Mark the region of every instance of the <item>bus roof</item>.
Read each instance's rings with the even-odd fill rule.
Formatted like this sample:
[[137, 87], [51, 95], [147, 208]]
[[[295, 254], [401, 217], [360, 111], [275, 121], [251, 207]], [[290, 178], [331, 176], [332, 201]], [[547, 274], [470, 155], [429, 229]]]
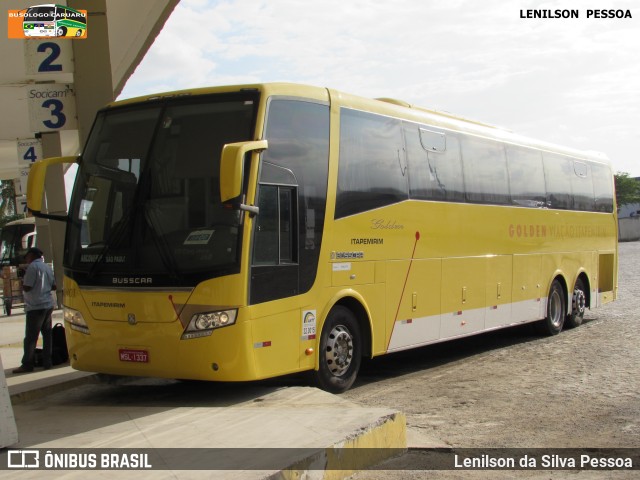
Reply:
[[277, 95], [306, 98], [333, 103], [343, 107], [368, 111], [419, 123], [423, 123], [449, 130], [463, 132], [512, 144], [533, 147], [541, 150], [593, 161], [611, 166], [611, 162], [604, 153], [576, 149], [516, 134], [507, 129], [449, 113], [413, 105], [405, 101], [389, 98], [370, 99], [327, 88], [293, 83], [265, 83], [255, 84], [210, 87], [182, 90], [143, 96], [110, 103], [106, 108], [171, 98], [245, 91], [258, 91], [268, 96]]

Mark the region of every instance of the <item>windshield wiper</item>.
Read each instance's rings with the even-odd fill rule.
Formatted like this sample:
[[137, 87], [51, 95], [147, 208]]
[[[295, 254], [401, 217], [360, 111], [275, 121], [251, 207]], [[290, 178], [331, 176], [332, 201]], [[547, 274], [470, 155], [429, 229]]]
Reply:
[[144, 216], [147, 227], [150, 231], [155, 245], [159, 252], [163, 264], [166, 268], [172, 278], [178, 282], [180, 281], [182, 277], [181, 273], [177, 267], [175, 257], [167, 241], [163, 232], [158, 232], [148, 210], [144, 207]]
[[129, 208], [122, 218], [116, 225], [113, 230], [113, 234], [103, 242], [99, 242], [104, 244], [97, 257], [91, 265], [87, 274], [88, 278], [93, 278], [98, 271], [98, 267], [104, 259], [113, 246], [120, 244], [124, 237], [126, 232], [129, 230], [128, 227], [133, 216], [135, 209], [133, 208]]
[[[103, 239], [104, 245], [97, 257], [89, 268], [88, 277], [93, 278], [98, 271], [99, 266], [114, 245], [120, 245], [128, 230], [133, 236], [133, 230], [132, 221], [139, 208], [143, 208], [144, 200], [147, 196], [145, 192], [150, 184], [150, 177], [147, 173], [143, 172], [140, 177], [131, 203], [129, 207], [107, 237]], [[102, 167], [108, 170], [112, 170], [107, 167]], [[131, 224], [131, 229], [128, 228]]]

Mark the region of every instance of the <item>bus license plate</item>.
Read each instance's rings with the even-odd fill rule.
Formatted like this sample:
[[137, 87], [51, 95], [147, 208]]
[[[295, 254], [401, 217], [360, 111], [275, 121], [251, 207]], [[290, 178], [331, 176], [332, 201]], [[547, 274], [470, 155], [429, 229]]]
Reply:
[[147, 363], [149, 362], [149, 356], [147, 351], [144, 350], [119, 349], [119, 355], [120, 361], [128, 362]]

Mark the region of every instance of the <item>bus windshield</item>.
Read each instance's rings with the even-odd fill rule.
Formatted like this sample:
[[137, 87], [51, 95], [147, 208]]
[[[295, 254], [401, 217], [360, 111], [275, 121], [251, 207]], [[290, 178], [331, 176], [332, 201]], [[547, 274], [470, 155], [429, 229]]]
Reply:
[[31, 223], [16, 223], [5, 225], [0, 231], [0, 265], [4, 266], [8, 265], [12, 265], [16, 266], [24, 262], [24, 257], [28, 248], [35, 245], [35, 222]]
[[40, 6], [28, 8], [25, 14], [23, 21], [26, 22], [51, 22], [55, 20], [55, 15], [56, 9], [54, 5], [49, 6]]
[[158, 273], [158, 281], [174, 285], [193, 285], [200, 280], [239, 270], [240, 215], [238, 211], [225, 208], [220, 201], [219, 184], [220, 153], [224, 144], [252, 139], [257, 95], [212, 96], [205, 102], [174, 99], [135, 107], [124, 107], [100, 112], [86, 146], [76, 181], [68, 226], [65, 266], [82, 277], [86, 275], [95, 285], [103, 274], [111, 277], [115, 274], [152, 276]]

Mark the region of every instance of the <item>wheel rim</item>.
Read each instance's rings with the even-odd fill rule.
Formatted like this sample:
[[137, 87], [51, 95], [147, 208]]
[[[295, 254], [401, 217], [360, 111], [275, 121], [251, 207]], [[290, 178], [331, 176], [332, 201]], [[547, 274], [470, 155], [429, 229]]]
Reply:
[[572, 307], [574, 314], [579, 316], [583, 316], [585, 312], [586, 304], [586, 297], [585, 292], [579, 289], [575, 289], [573, 294]]
[[334, 376], [341, 376], [345, 374], [349, 368], [352, 362], [354, 349], [353, 338], [349, 330], [344, 325], [338, 325], [332, 329], [328, 336], [325, 357], [326, 363], [329, 370]]
[[557, 328], [562, 325], [563, 312], [562, 311], [562, 299], [560, 294], [558, 290], [554, 290], [550, 296], [549, 315], [549, 319], [552, 325]]

